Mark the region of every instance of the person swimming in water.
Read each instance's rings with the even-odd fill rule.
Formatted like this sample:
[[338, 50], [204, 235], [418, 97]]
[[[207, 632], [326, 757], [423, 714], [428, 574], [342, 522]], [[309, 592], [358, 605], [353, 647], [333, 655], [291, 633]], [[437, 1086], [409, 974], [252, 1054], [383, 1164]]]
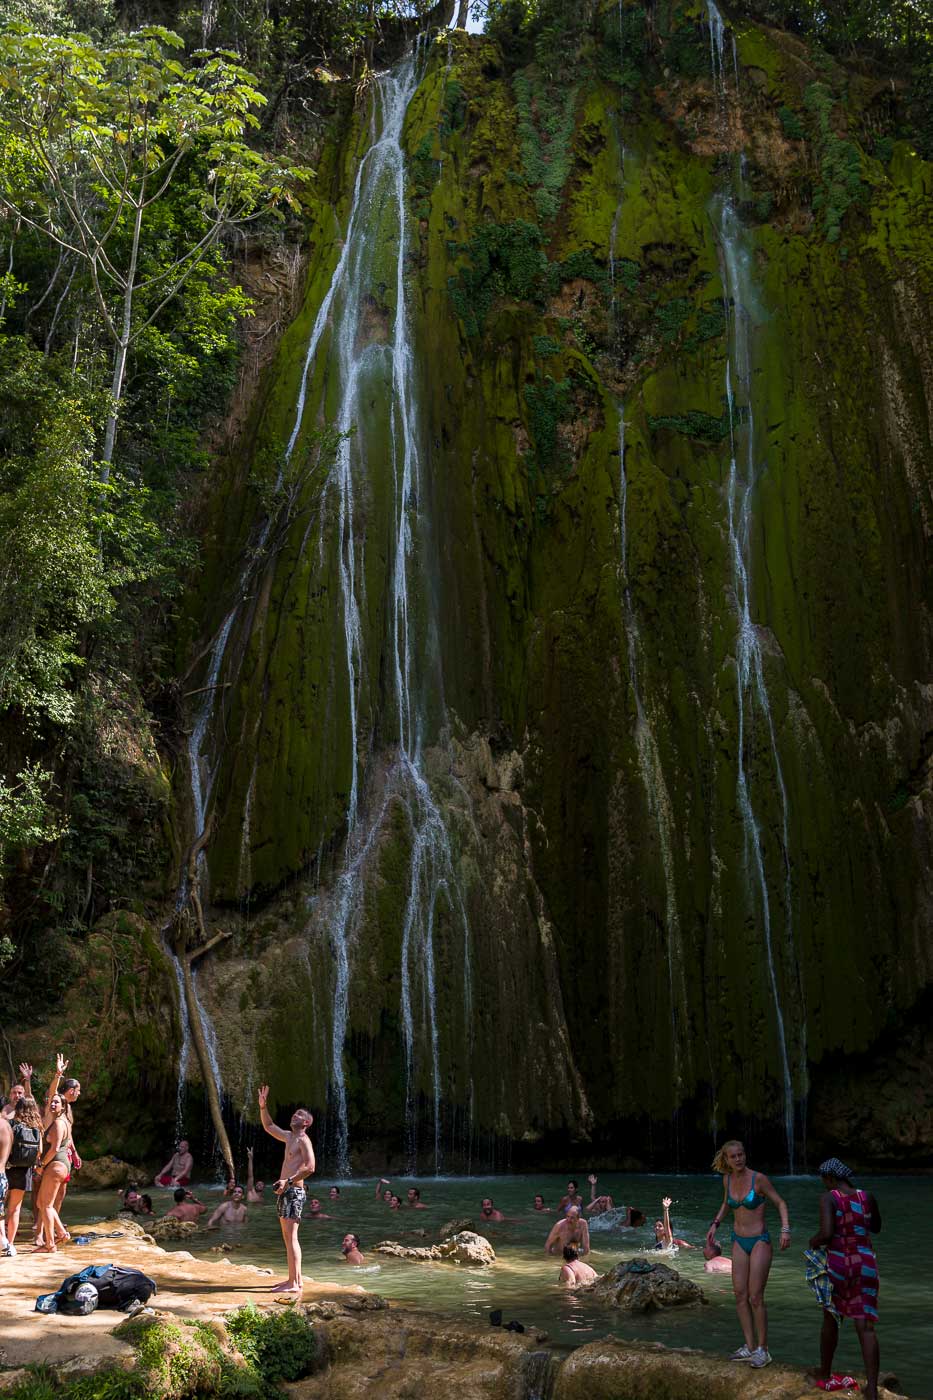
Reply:
[[614, 1209], [613, 1199], [611, 1195], [603, 1194], [597, 1196], [596, 1187], [598, 1179], [595, 1174], [589, 1174], [588, 1179], [591, 1189], [591, 1200], [584, 1208], [588, 1215], [598, 1215], [603, 1214]]
[[705, 1261], [704, 1266], [704, 1273], [715, 1274], [732, 1273], [732, 1261], [723, 1255], [721, 1247], [716, 1241], [711, 1243], [707, 1239], [702, 1248]]
[[574, 1245], [581, 1256], [590, 1253], [589, 1229], [586, 1221], [581, 1218], [579, 1208], [575, 1206], [570, 1206], [565, 1217], [556, 1221], [547, 1239], [544, 1247], [545, 1253], [551, 1254], [557, 1252], [558, 1245], [562, 1249], [568, 1245]]
[[766, 1367], [772, 1360], [767, 1344], [767, 1311], [763, 1299], [773, 1257], [771, 1238], [765, 1224], [765, 1205], [768, 1200], [777, 1208], [781, 1220], [780, 1247], [783, 1251], [790, 1246], [791, 1235], [787, 1205], [764, 1174], [752, 1170], [748, 1164], [743, 1144], [736, 1139], [723, 1144], [713, 1160], [712, 1169], [723, 1176], [723, 1202], [710, 1225], [706, 1239], [709, 1244], [715, 1243], [715, 1235], [728, 1209], [734, 1212], [732, 1260], [732, 1278], [738, 1316], [744, 1339], [743, 1345], [730, 1355], [730, 1360], [746, 1362], [753, 1368]]
[[668, 1250], [673, 1251], [679, 1248], [691, 1249], [695, 1247], [684, 1239], [674, 1236], [671, 1224], [669, 1211], [672, 1204], [672, 1198], [666, 1197], [662, 1199], [663, 1218], [656, 1221], [654, 1226], [656, 1241], [654, 1250]]
[[559, 1282], [570, 1287], [588, 1286], [596, 1280], [597, 1272], [588, 1264], [579, 1259], [578, 1250], [572, 1245], [565, 1245], [562, 1252], [564, 1262], [559, 1273]]

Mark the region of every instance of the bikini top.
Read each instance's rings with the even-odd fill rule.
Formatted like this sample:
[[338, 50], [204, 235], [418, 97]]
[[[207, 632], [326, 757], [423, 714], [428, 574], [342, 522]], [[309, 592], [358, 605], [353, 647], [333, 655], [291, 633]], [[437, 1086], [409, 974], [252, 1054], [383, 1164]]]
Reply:
[[753, 1173], [751, 1186], [746, 1196], [739, 1200], [735, 1200], [727, 1188], [727, 1205], [734, 1209], [743, 1208], [751, 1210], [763, 1205], [767, 1197], [755, 1191], [755, 1184], [758, 1173]]

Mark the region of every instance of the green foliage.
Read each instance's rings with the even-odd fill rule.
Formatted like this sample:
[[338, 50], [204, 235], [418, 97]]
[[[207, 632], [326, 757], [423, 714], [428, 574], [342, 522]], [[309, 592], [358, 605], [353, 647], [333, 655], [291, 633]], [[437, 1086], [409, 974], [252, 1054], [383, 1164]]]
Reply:
[[314, 1367], [318, 1353], [317, 1340], [313, 1330], [299, 1314], [286, 1310], [276, 1313], [263, 1313], [248, 1305], [227, 1316], [227, 1330], [241, 1354], [268, 1382], [295, 1381], [308, 1374]]
[[778, 114], [784, 135], [790, 140], [804, 140], [806, 133], [800, 117], [793, 109], [783, 104], [778, 110]]
[[696, 23], [682, 22], [667, 38], [664, 45], [662, 63], [684, 77], [694, 79], [707, 75], [710, 67], [709, 41]]
[[552, 376], [539, 374], [534, 383], [524, 386], [524, 396], [529, 414], [529, 430], [533, 445], [534, 462], [540, 470], [552, 469], [559, 465], [557, 457], [559, 424], [571, 417], [572, 407], [571, 384], [569, 380], [555, 381]]
[[542, 358], [552, 357], [561, 353], [561, 346], [559, 342], [551, 336], [545, 335], [535, 335], [532, 339], [532, 343], [535, 354]]
[[85, 662], [79, 653], [79, 635], [83, 626], [108, 616], [113, 607], [109, 572], [98, 548], [103, 506], [93, 477], [94, 401], [83, 386], [60, 376], [44, 357], [17, 338], [0, 340], [0, 556], [5, 560], [0, 576], [0, 713], [14, 708], [33, 727], [44, 720], [67, 725], [73, 717], [72, 675]]
[[228, 1316], [227, 1331], [240, 1356], [234, 1357], [207, 1323], [191, 1324], [141, 1317], [121, 1325], [120, 1335], [136, 1347], [135, 1369], [106, 1369], [72, 1379], [58, 1375], [51, 1367], [28, 1367], [29, 1375], [9, 1390], [11, 1400], [159, 1400], [238, 1400], [272, 1400], [281, 1395], [280, 1382], [298, 1380], [312, 1370], [318, 1353], [313, 1328], [298, 1313], [261, 1313], [250, 1305]]
[[655, 432], [662, 429], [679, 433], [710, 444], [717, 444], [725, 439], [729, 433], [729, 424], [728, 411], [724, 412], [720, 419], [697, 410], [691, 410], [681, 415], [648, 416], [648, 424], [651, 431]]
[[518, 128], [523, 172], [527, 183], [533, 191], [538, 216], [544, 221], [555, 217], [560, 205], [560, 194], [569, 176], [571, 163], [571, 142], [575, 121], [577, 89], [572, 85], [562, 93], [562, 100], [558, 101], [534, 86], [525, 74], [518, 74], [512, 82], [518, 111]]
[[614, 269], [614, 275], [616, 280], [628, 294], [633, 294], [637, 291], [641, 270], [638, 263], [629, 259], [623, 258], [615, 260]]
[[814, 209], [823, 212], [823, 229], [829, 242], [835, 242], [839, 240], [842, 221], [847, 211], [859, 198], [862, 190], [861, 173], [861, 156], [853, 143], [837, 135], [831, 124], [831, 116], [834, 103], [832, 92], [826, 84], [817, 82], [809, 85], [803, 100], [815, 126], [820, 176], [820, 187], [813, 199]]
[[456, 312], [465, 325], [467, 335], [476, 335], [481, 332], [487, 314], [494, 301], [501, 297], [512, 297], [518, 300], [534, 300], [541, 297], [549, 263], [543, 249], [543, 234], [538, 227], [521, 220], [504, 225], [488, 223], [481, 226], [472, 240], [460, 250], [469, 258], [469, 265], [448, 281], [449, 293]]
[[686, 298], [680, 297], [671, 300], [658, 306], [656, 310], [655, 322], [663, 344], [671, 344], [677, 339], [684, 324], [689, 317], [692, 309], [691, 304]]
[[644, 71], [648, 35], [646, 10], [640, 4], [630, 7], [604, 6], [598, 16], [599, 34], [595, 57], [596, 71], [605, 82], [623, 90], [623, 106], [628, 108], [631, 102], [631, 95], [640, 85]]
[[723, 337], [726, 330], [725, 313], [721, 302], [717, 301], [699, 309], [697, 314], [695, 331], [683, 340], [683, 350], [692, 354], [705, 342]]

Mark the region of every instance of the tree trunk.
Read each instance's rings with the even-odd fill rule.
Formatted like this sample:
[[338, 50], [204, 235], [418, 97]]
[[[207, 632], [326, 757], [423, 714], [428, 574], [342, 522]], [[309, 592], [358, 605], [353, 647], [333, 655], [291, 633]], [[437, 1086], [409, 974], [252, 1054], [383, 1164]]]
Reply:
[[455, 28], [465, 30], [467, 26], [468, 13], [470, 0], [459, 0], [459, 7], [456, 21]]
[[196, 950], [193, 954], [183, 953], [180, 959], [182, 968], [186, 1005], [191, 1036], [199, 1062], [208, 1100], [209, 1110], [222, 1155], [224, 1159], [229, 1177], [236, 1177], [234, 1162], [229, 1140], [223, 1120], [220, 1099], [214, 1078], [200, 1015], [199, 1007], [193, 981], [192, 960], [197, 954]]

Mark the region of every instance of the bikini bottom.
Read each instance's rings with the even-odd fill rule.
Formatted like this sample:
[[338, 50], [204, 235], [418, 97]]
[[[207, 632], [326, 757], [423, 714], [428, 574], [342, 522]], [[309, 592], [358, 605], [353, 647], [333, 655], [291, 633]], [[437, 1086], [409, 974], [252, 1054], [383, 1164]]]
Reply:
[[750, 1256], [756, 1244], [760, 1242], [770, 1244], [772, 1239], [767, 1229], [761, 1233], [751, 1236], [741, 1236], [732, 1231], [732, 1243], [738, 1243], [743, 1250]]

